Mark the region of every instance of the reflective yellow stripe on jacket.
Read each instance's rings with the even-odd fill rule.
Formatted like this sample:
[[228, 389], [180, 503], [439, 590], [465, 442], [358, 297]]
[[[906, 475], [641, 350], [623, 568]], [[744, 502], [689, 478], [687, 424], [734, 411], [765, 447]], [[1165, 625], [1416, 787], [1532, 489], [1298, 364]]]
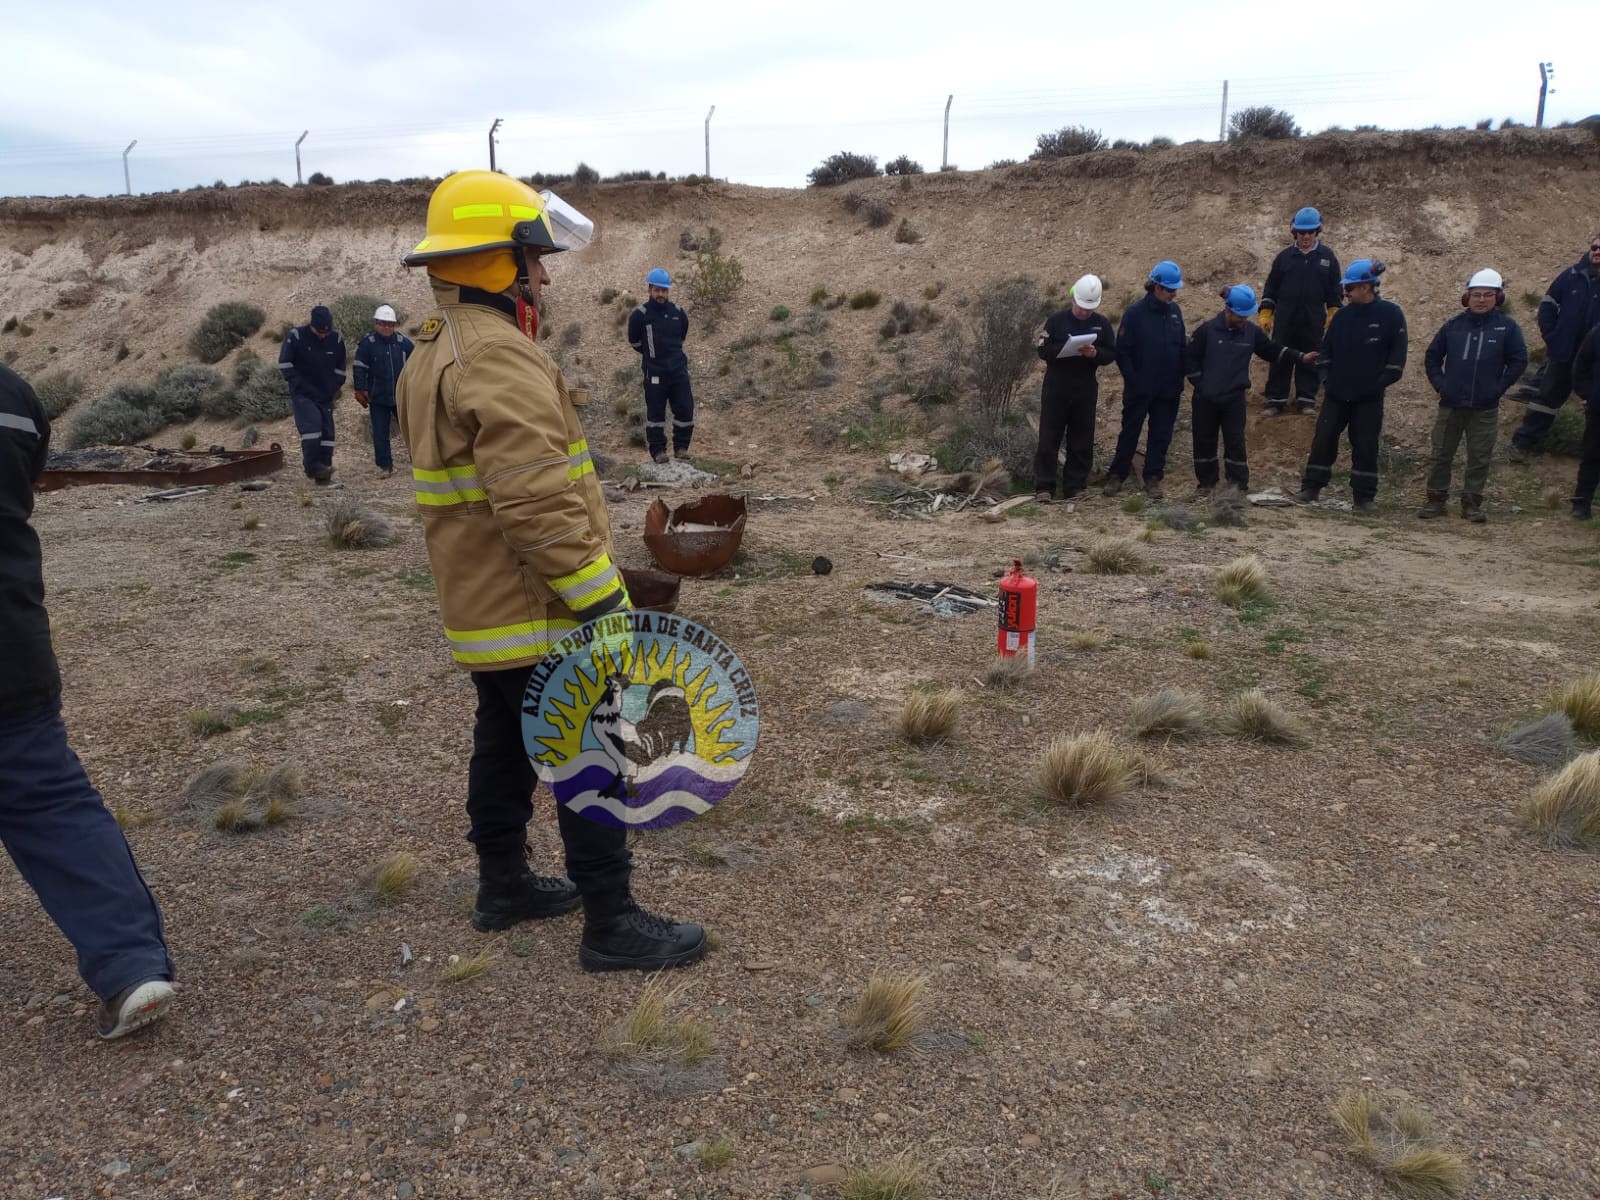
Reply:
[[588, 474], [593, 474], [595, 470], [586, 439], [577, 442], [569, 443], [569, 464], [567, 473], [569, 480], [576, 481]]
[[562, 638], [578, 626], [573, 620], [557, 619], [526, 622], [486, 629], [468, 630], [445, 629], [453, 657], [463, 665], [472, 665], [521, 660], [548, 653]]
[[607, 553], [571, 574], [551, 579], [549, 583], [571, 610], [578, 612], [605, 601], [624, 587], [620, 574]]
[[413, 467], [413, 473], [416, 503], [430, 507], [443, 507], [488, 499], [474, 465], [433, 470]]

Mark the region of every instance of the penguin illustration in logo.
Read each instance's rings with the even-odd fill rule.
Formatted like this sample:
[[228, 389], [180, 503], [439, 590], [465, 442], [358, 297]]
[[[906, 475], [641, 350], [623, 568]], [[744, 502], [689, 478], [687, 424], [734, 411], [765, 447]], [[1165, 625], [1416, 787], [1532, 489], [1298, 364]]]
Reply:
[[646, 713], [634, 728], [636, 744], [629, 752], [635, 762], [646, 764], [690, 749], [694, 734], [690, 708], [683, 688], [667, 678], [654, 683], [649, 690]]
[[590, 711], [589, 725], [601, 752], [615, 770], [615, 777], [606, 787], [597, 790], [600, 796], [625, 800], [634, 793], [630, 782], [636, 771], [632, 757], [639, 742], [635, 725], [623, 716], [623, 705], [627, 684], [624, 676], [613, 673], [607, 677], [605, 690]]

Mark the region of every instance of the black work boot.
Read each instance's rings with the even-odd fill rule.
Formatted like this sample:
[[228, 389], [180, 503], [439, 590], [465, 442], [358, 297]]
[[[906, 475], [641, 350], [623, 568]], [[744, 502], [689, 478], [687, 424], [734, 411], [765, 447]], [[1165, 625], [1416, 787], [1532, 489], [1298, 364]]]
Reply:
[[555, 878], [536, 875], [521, 858], [509, 861], [480, 860], [479, 885], [470, 923], [480, 932], [502, 931], [524, 921], [558, 916], [574, 911], [581, 903], [576, 886], [566, 877]]
[[1416, 516], [1422, 519], [1430, 519], [1445, 516], [1447, 511], [1448, 492], [1442, 492], [1428, 491], [1426, 503], [1417, 511]]
[[1479, 524], [1486, 523], [1487, 517], [1482, 508], [1482, 495], [1465, 494], [1461, 496], [1460, 505], [1461, 516], [1472, 523]]
[[627, 891], [584, 895], [585, 923], [579, 950], [580, 965], [586, 970], [594, 972], [633, 969], [651, 971], [686, 965], [702, 958], [707, 951], [707, 935], [701, 925], [679, 923], [643, 910]]
[[1297, 502], [1303, 504], [1315, 503], [1319, 498], [1321, 487], [1303, 486], [1292, 498]]
[[1592, 502], [1585, 500], [1574, 498], [1571, 503], [1571, 509], [1570, 516], [1573, 521], [1587, 521], [1593, 519]]

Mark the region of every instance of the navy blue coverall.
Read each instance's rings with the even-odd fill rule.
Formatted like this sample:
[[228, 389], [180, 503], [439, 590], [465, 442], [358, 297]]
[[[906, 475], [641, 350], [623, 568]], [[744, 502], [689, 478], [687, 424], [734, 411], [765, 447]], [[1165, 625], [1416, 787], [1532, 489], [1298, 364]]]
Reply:
[[672, 452], [679, 457], [687, 456], [694, 430], [694, 403], [684, 345], [690, 321], [683, 309], [670, 301], [649, 300], [639, 305], [629, 317], [628, 338], [630, 345], [641, 355], [646, 406], [646, 431], [648, 450], [654, 458], [664, 456], [666, 448], [666, 415], [669, 405], [672, 413]]
[[335, 328], [319, 339], [309, 323], [291, 329], [281, 345], [278, 365], [289, 388], [296, 427], [301, 439], [303, 466], [307, 477], [331, 475], [335, 440], [333, 401], [346, 382], [346, 348], [342, 337]]

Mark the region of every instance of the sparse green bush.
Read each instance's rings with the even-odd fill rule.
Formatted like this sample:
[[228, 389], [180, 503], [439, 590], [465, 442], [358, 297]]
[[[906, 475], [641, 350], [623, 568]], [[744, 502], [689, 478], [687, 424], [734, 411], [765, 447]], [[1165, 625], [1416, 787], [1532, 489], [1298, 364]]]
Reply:
[[335, 182], [330, 176], [322, 172], [313, 172], [307, 181], [309, 185], [316, 186], [330, 186]]
[[573, 175], [573, 180], [576, 185], [583, 187], [592, 186], [600, 181], [600, 173], [586, 163], [580, 162], [575, 169]]
[[205, 366], [189, 364], [171, 368], [158, 377], [154, 386], [153, 403], [166, 424], [195, 419], [206, 409], [210, 398], [222, 390], [221, 378], [215, 370]]
[[32, 386], [48, 418], [53, 421], [82, 397], [86, 386], [81, 376], [64, 371], [45, 373], [32, 382]]
[[823, 304], [828, 298], [829, 295], [827, 287], [820, 284], [813, 288], [809, 296], [809, 303], [814, 306]]
[[1151, 138], [1147, 144], [1147, 148], [1153, 150], [1160, 150], [1172, 148], [1176, 143], [1172, 138], [1164, 136], [1157, 136]]
[[894, 235], [894, 242], [902, 244], [913, 244], [921, 241], [921, 234], [912, 227], [903, 217]]
[[[332, 315], [335, 329], [340, 333], [347, 346], [347, 362], [352, 361], [356, 345], [373, 327], [373, 314], [378, 306], [385, 301], [362, 292], [340, 296], [329, 305]], [[402, 321], [405, 317], [396, 310]]]
[[849, 307], [853, 310], [860, 310], [874, 307], [881, 301], [881, 293], [871, 289], [864, 289], [851, 295], [848, 300]]
[[1106, 148], [1107, 141], [1099, 131], [1083, 126], [1067, 126], [1058, 130], [1038, 135], [1035, 151], [1029, 156], [1031, 160], [1054, 159], [1083, 155]]
[[1284, 140], [1301, 137], [1302, 131], [1290, 113], [1264, 105], [1243, 108], [1233, 113], [1228, 122], [1228, 141], [1255, 139]]
[[693, 307], [698, 310], [705, 310], [715, 316], [737, 293], [745, 281], [741, 261], [734, 257], [722, 255], [719, 249], [704, 245], [695, 254], [693, 270], [687, 289]]
[[292, 405], [287, 385], [276, 363], [257, 362], [250, 367], [246, 380], [237, 386], [232, 394], [234, 398], [234, 415], [248, 421], [262, 422], [280, 419], [292, 414]]
[[861, 212], [868, 226], [872, 228], [881, 228], [889, 224], [893, 218], [893, 210], [891, 206], [882, 200], [874, 198], [865, 201], [861, 206]]
[[228, 301], [213, 306], [206, 314], [189, 339], [188, 350], [204, 363], [216, 363], [260, 329], [265, 317], [262, 310], [245, 302]]
[[91, 403], [80, 414], [71, 434], [70, 443], [75, 448], [101, 444], [114, 445], [137, 443], [151, 436], [169, 422], [162, 415], [155, 389], [145, 384], [124, 383], [114, 386], [110, 392]]
[[904, 176], [924, 173], [924, 169], [921, 164], [903, 154], [885, 163], [884, 174], [892, 176]]
[[857, 179], [875, 177], [880, 174], [875, 156], [858, 154], [850, 152], [841, 152], [830, 156], [807, 174], [810, 185], [820, 187], [837, 185]]
[[777, 322], [788, 320], [791, 315], [790, 309], [786, 305], [779, 304], [772, 307], [769, 315], [771, 320]]
[[1018, 387], [1035, 366], [1035, 336], [1044, 308], [1037, 281], [1023, 276], [991, 283], [979, 296], [975, 315], [971, 365], [981, 413], [992, 425], [1005, 421]]

